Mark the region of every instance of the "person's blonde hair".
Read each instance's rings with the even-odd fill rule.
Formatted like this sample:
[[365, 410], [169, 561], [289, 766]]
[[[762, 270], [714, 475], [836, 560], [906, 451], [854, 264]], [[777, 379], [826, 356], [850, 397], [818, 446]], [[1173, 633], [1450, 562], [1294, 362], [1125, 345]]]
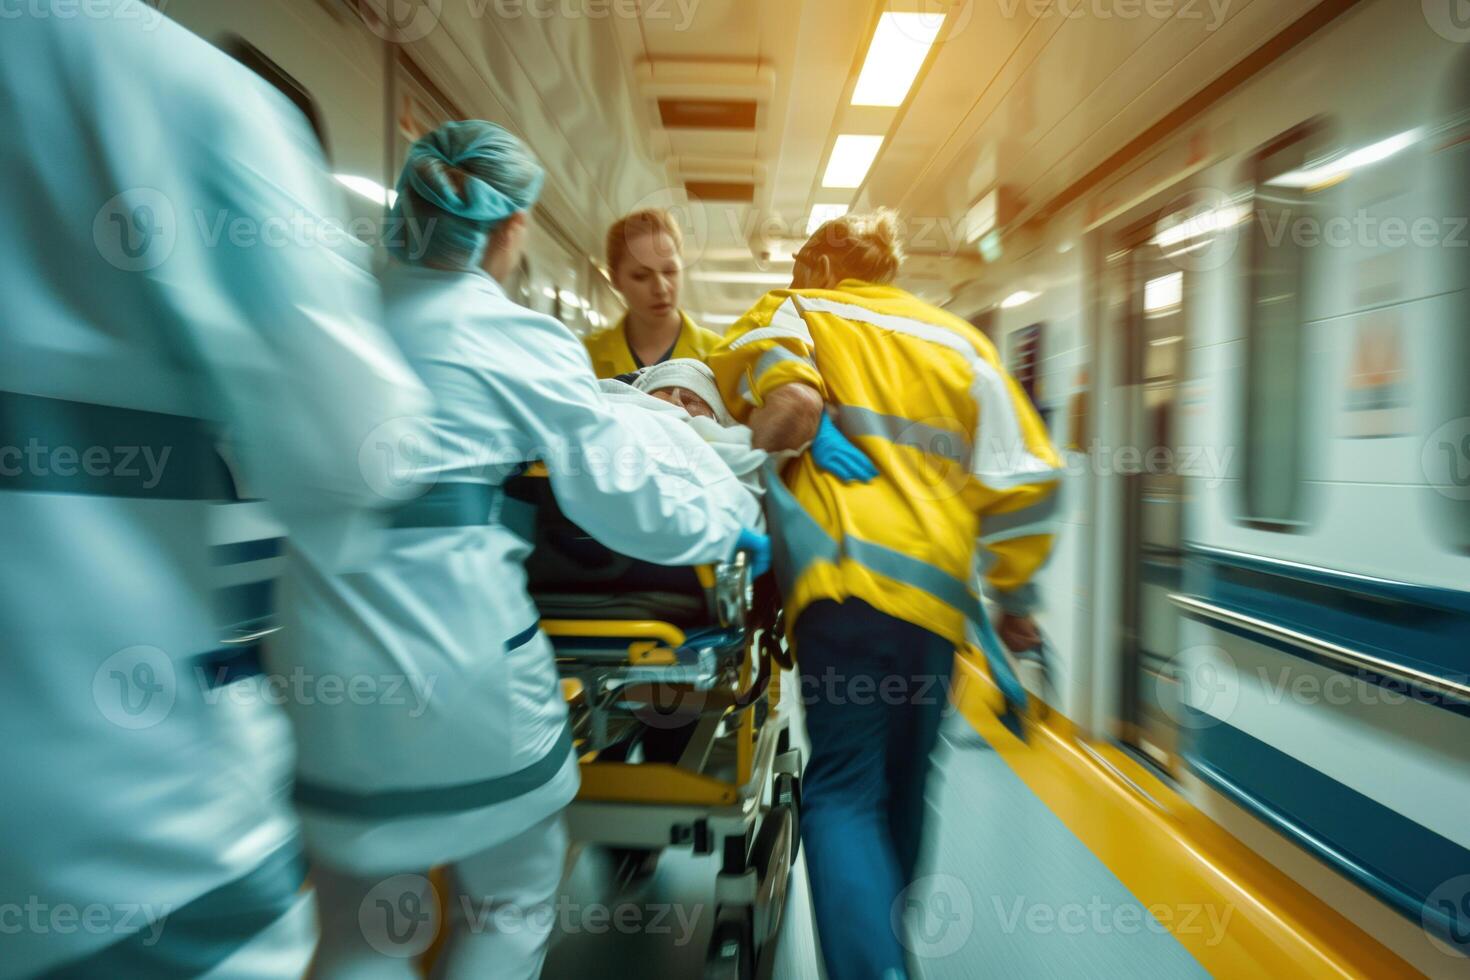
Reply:
[[629, 242], [641, 237], [662, 233], [667, 235], [674, 242], [675, 255], [683, 253], [683, 234], [674, 216], [668, 211], [661, 209], [644, 209], [632, 213], [617, 221], [609, 230], [606, 243], [606, 256], [610, 274], [616, 276], [620, 266], [629, 253]]
[[847, 215], [828, 222], [814, 233], [800, 251], [799, 260], [812, 264], [819, 256], [826, 255], [829, 259], [833, 272], [839, 279], [856, 279], [881, 285], [891, 283], [897, 276], [905, 257], [901, 241], [898, 215], [890, 209], [880, 209], [868, 215]]

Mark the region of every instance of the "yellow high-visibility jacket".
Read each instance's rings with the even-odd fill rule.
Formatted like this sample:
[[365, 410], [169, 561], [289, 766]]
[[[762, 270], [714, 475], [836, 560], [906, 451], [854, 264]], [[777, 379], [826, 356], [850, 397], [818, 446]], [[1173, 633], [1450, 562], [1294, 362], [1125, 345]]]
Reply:
[[897, 288], [847, 280], [834, 290], [774, 290], [734, 326], [708, 359], [730, 410], [743, 423], [774, 389], [798, 381], [820, 390], [838, 427], [871, 457], [881, 476], [869, 484], [846, 484], [817, 467], [808, 453], [790, 462], [779, 479], [769, 474], [768, 500], [775, 564], [785, 598], [788, 624], [793, 626], [808, 603], [857, 597], [884, 612], [964, 645], [984, 613], [973, 586], [978, 568], [989, 592], [1008, 611], [1027, 614], [1036, 604], [1031, 579], [1050, 553], [1060, 474], [1059, 459], [1028, 397], [1005, 371], [992, 344], [972, 325]]
[[[644, 366], [637, 363], [628, 343], [626, 331], [626, 315], [615, 326], [587, 338], [585, 343], [593, 364], [595, 374], [599, 379], [614, 378], [620, 375], [633, 372]], [[680, 311], [683, 323], [679, 336], [669, 356], [674, 359], [689, 358], [705, 361], [710, 351], [714, 349], [722, 339], [720, 335], [700, 326], [686, 313]]]

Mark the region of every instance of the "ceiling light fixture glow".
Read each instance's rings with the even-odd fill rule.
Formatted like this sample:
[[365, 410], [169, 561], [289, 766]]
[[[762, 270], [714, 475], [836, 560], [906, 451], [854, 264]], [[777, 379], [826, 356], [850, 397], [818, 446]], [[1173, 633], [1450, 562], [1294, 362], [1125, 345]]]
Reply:
[[944, 24], [944, 18], [927, 13], [890, 13], [881, 16], [853, 94], [851, 105], [859, 106], [898, 107], [905, 101]]
[[1000, 305], [1002, 309], [1011, 309], [1019, 307], [1028, 303], [1038, 298], [1040, 294], [1026, 290], [1021, 290], [1012, 294], [1002, 301]]
[[373, 180], [368, 178], [344, 174], [334, 174], [334, 179], [340, 184], [352, 192], [378, 205], [391, 207], [396, 204], [397, 196], [396, 191], [390, 190]]
[[1321, 188], [1344, 180], [1354, 171], [1366, 168], [1389, 158], [1414, 145], [1421, 138], [1421, 130], [1415, 129], [1399, 134], [1349, 153], [1335, 160], [1318, 167], [1293, 171], [1267, 181], [1268, 185], [1305, 189]]
[[854, 189], [861, 187], [883, 145], [884, 137], [880, 135], [841, 134], [837, 137], [823, 181], [823, 186], [827, 188]]
[[1228, 205], [1213, 210], [1171, 219], [1173, 223], [1163, 227], [1152, 240], [1152, 244], [1167, 248], [1189, 241], [1204, 239], [1234, 226], [1250, 218], [1252, 212], [1246, 208]]

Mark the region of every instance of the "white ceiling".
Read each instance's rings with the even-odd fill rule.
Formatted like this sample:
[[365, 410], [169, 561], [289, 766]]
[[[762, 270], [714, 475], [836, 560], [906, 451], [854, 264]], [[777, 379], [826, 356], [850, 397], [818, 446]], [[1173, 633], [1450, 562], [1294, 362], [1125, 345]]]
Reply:
[[[760, 263], [751, 246], [804, 236], [807, 216], [817, 201], [897, 207], [920, 254], [910, 263], [908, 285], [939, 302], [979, 271], [983, 262], [959, 232], [970, 206], [998, 184], [1015, 193], [1024, 219], [1315, 4], [1306, 0], [1065, 0], [1066, 17], [1052, 0], [528, 0], [520, 17], [492, 16], [496, 3], [443, 0], [441, 28], [410, 47], [439, 83], [468, 109], [512, 123], [542, 155], [550, 172], [547, 206], [581, 249], [598, 257], [606, 224], [629, 209], [650, 204], [675, 207], [687, 225], [691, 266], [686, 306], [708, 315], [742, 313], [768, 286], [702, 281], [701, 272], [786, 272], [790, 265]], [[948, 9], [944, 32], [906, 105], [894, 110], [847, 105], [878, 19], [883, 11]], [[756, 97], [760, 103], [756, 132], [667, 132], [660, 126], [654, 94], [707, 98]], [[820, 183], [832, 142], [840, 132], [883, 134], [888, 139], [863, 188], [856, 192], [822, 190]], [[689, 204], [682, 193], [685, 176], [712, 177], [724, 172], [757, 176], [755, 205]], [[529, 11], [608, 11], [609, 16], [530, 16]], [[1149, 16], [1149, 10], [1173, 10], [1175, 17]]]

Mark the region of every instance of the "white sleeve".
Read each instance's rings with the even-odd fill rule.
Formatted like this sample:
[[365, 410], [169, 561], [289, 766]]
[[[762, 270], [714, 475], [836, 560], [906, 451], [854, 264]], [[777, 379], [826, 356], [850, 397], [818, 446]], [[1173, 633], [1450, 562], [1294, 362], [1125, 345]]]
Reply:
[[635, 409], [617, 409], [601, 394], [584, 346], [562, 325], [527, 311], [525, 324], [495, 325], [512, 356], [495, 371], [507, 389], [507, 408], [531, 447], [529, 452], [546, 463], [556, 498], [566, 516], [606, 546], [628, 556], [660, 564], [677, 566], [725, 561], [732, 555], [742, 525], [738, 517], [706, 483], [698, 457], [670, 436], [655, 417]]
[[426, 417], [430, 398], [381, 325], [382, 301], [376, 281], [355, 262], [351, 252], [364, 248], [337, 230], [329, 214], [336, 204], [322, 157], [303, 121], [286, 115], [253, 79], [228, 76], [235, 93], [225, 118], [178, 121], [181, 129], [197, 124], [180, 176], [197, 211], [181, 218], [181, 250], [160, 272], [185, 330], [188, 353], [200, 364], [252, 494], [268, 499], [289, 526], [302, 515], [338, 524], [355, 512], [388, 505], [376, 467], [388, 461], [370, 445], [394, 419]]

